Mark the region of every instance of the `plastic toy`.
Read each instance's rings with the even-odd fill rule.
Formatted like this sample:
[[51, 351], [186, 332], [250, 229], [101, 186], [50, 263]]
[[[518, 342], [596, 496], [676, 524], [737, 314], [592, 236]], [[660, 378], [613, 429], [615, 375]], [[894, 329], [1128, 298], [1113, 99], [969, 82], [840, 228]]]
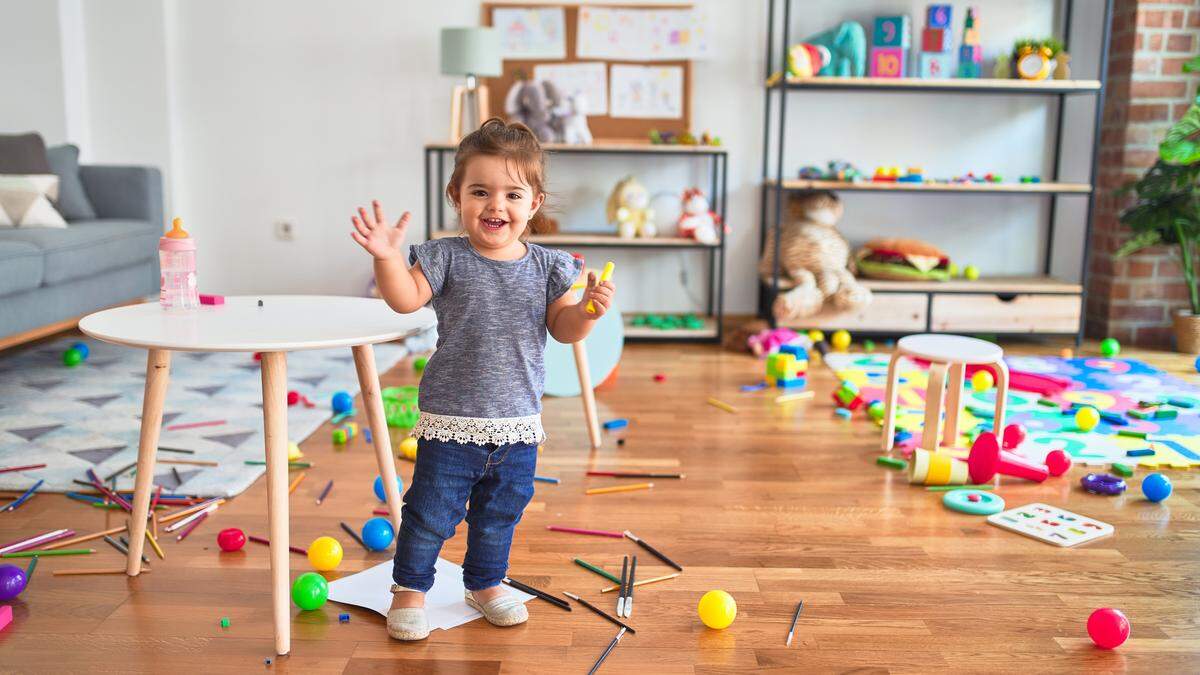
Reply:
[[842, 381], [839, 388], [833, 392], [832, 397], [834, 404], [852, 411], [863, 405], [864, 401], [859, 395], [859, 391], [856, 385], [848, 381]]
[[428, 357], [421, 356], [415, 358], [413, 362], [413, 366], [414, 372], [419, 373], [417, 374], [423, 373], [429, 361]]
[[1122, 478], [1109, 474], [1087, 473], [1080, 481], [1083, 488], [1088, 492], [1095, 494], [1110, 496], [1114, 496], [1123, 493], [1127, 488], [1127, 484]]
[[1110, 337], [1101, 341], [1100, 346], [1101, 354], [1106, 358], [1115, 358], [1120, 352], [1121, 346], [1118, 340]]
[[1133, 467], [1127, 464], [1118, 462], [1113, 462], [1111, 465], [1113, 472], [1122, 477], [1130, 477], [1133, 475], [1134, 471]]
[[288, 445], [288, 460], [293, 461], [302, 458], [303, 454], [296, 442], [290, 441]]
[[25, 573], [21, 568], [10, 564], [0, 564], [0, 601], [10, 600], [17, 597], [25, 588], [27, 581]]
[[409, 436], [403, 439], [399, 446], [400, 451], [403, 457], [408, 460], [415, 461], [417, 457], [418, 445], [418, 441], [415, 437]]
[[1143, 478], [1141, 485], [1141, 489], [1147, 500], [1154, 502], [1160, 502], [1168, 498], [1172, 493], [1173, 487], [1170, 479], [1160, 473], [1151, 473]]
[[588, 102], [582, 92], [576, 91], [565, 96], [563, 103], [554, 111], [560, 122], [562, 133], [562, 142], [569, 144], [588, 145], [592, 143], [593, 137], [587, 124]]
[[1198, 372], [1200, 372], [1200, 356], [1198, 356], [1193, 363], [1193, 365], [1194, 369]]
[[307, 572], [297, 577], [292, 586], [291, 595], [293, 602], [303, 610], [315, 610], [323, 606], [328, 599], [329, 589], [327, 580], [316, 572]]
[[217, 536], [217, 542], [222, 551], [231, 552], [241, 550], [244, 546], [247, 540], [245, 533], [241, 529], [235, 528], [227, 528], [220, 531]]
[[943, 505], [949, 509], [972, 515], [989, 515], [1003, 511], [1005, 507], [1005, 501], [999, 496], [983, 490], [973, 489], [958, 489], [945, 492], [943, 496]]
[[629, 423], [627, 419], [623, 418], [619, 418], [606, 421], [602, 425], [605, 430], [613, 430], [627, 427]]
[[720, 222], [720, 217], [710, 209], [709, 200], [699, 188], [692, 188], [684, 191], [682, 198], [682, 212], [676, 224], [678, 236], [686, 238], [692, 238], [699, 242], [712, 245], [718, 244], [720, 240], [719, 232]]
[[807, 351], [799, 347], [795, 347], [800, 351], [784, 351], [782, 346], [780, 351], [768, 355], [766, 362], [766, 381], [768, 385], [783, 388], [803, 387], [806, 382], [807, 362]]
[[856, 22], [843, 22], [835, 27], [804, 39], [803, 42], [827, 49], [830, 54], [830, 61], [817, 73], [822, 76], [861, 77], [866, 73], [866, 39], [864, 27]]
[[63, 352], [62, 357], [63, 364], [68, 367], [74, 367], [84, 360], [82, 353], [78, 350], [73, 348], [69, 348]]
[[[373, 486], [374, 493], [380, 502], [386, 502], [386, 498], [382, 480], [382, 476], [377, 476]], [[398, 491], [403, 492], [403, 483], [401, 477], [397, 475], [396, 480]]]
[[1095, 428], [1101, 420], [1100, 413], [1094, 408], [1090, 406], [1084, 406], [1077, 409], [1074, 417], [1077, 428], [1084, 432], [1088, 432]]
[[921, 483], [928, 485], [961, 485], [967, 483], [969, 475], [968, 463], [952, 458], [949, 454], [932, 453], [922, 448], [916, 448], [910, 462], [909, 482], [914, 484]]
[[800, 43], [790, 47], [788, 54], [788, 76], [796, 78], [806, 78], [813, 77], [831, 62], [832, 56], [828, 48], [824, 46], [807, 43]]
[[230, 619], [227, 617], [222, 617], [220, 620], [220, 626], [223, 628], [228, 628], [230, 625]]
[[1022, 425], [1013, 423], [1006, 426], [1003, 431], [1002, 436], [1002, 448], [1006, 450], [1011, 450], [1017, 448], [1025, 441], [1027, 434], [1025, 429]]
[[788, 343], [799, 336], [796, 332], [787, 328], [777, 328], [775, 329], [767, 329], [751, 335], [747, 339], [747, 345], [753, 354], [760, 356], [778, 351], [781, 345]]
[[872, 47], [870, 51], [869, 66], [869, 76], [875, 78], [902, 78], [907, 76], [906, 68], [907, 60], [907, 49], [900, 47]]
[[950, 259], [942, 249], [927, 242], [909, 238], [883, 237], [869, 240], [856, 251], [855, 256], [856, 265], [860, 275], [872, 278], [904, 281], [921, 280], [931, 280], [944, 281], [950, 277]]
[[199, 294], [199, 301], [201, 305], [216, 306], [225, 305], [225, 296], [214, 294]]
[[991, 432], [983, 432], [974, 440], [967, 462], [971, 481], [976, 484], [987, 483], [997, 474], [1022, 478], [1036, 482], [1043, 482], [1049, 475], [1048, 469], [1043, 465], [1037, 465], [1016, 454], [1002, 450], [995, 434]]
[[710, 628], [721, 630], [732, 624], [736, 617], [737, 607], [734, 598], [728, 593], [722, 590], [712, 590], [705, 593], [701, 598], [698, 605], [698, 614], [702, 622]]
[[974, 281], [980, 279], [980, 271], [978, 267], [974, 265], [966, 265], [963, 269], [963, 275], [967, 280]]
[[644, 186], [632, 176], [626, 176], [614, 188], [606, 203], [606, 217], [609, 224], [616, 228], [618, 236], [625, 239], [631, 239], [636, 237], [649, 238], [656, 236], [657, 232], [653, 220], [654, 213], [649, 209], [649, 194]]
[[1087, 631], [1089, 636], [1096, 645], [1104, 649], [1113, 649], [1124, 643], [1128, 638], [1131, 632], [1131, 624], [1125, 615], [1119, 610], [1111, 608], [1101, 608], [1094, 611], [1089, 617], [1087, 623]]
[[403, 386], [384, 388], [381, 393], [384, 402], [385, 416], [388, 426], [397, 428], [410, 429], [414, 427], [419, 418], [419, 387], [407, 385]]
[[981, 393], [990, 390], [995, 384], [994, 378], [990, 371], [981, 369], [973, 374], [971, 378], [971, 384], [973, 391]]
[[367, 548], [373, 551], [380, 551], [385, 549], [391, 544], [395, 534], [392, 524], [388, 519], [381, 517], [376, 517], [366, 521], [361, 530], [361, 537]]
[[316, 539], [309, 545], [307, 556], [310, 563], [316, 571], [332, 571], [338, 567], [343, 558], [344, 552], [340, 542], [333, 537], [323, 536]]
[[977, 24], [977, 8], [968, 7], [964, 25], [959, 54], [958, 78], [980, 78], [982, 65], [982, 49]]
[[338, 619], [339, 617], [339, 623], [350, 623], [350, 614], [346, 613], [340, 613]]
[[353, 408], [353, 399], [350, 394], [344, 391], [338, 391], [333, 395], [331, 403], [332, 411], [336, 414], [342, 414], [350, 412]]
[[1060, 449], [1052, 451], [1045, 456], [1045, 464], [1048, 471], [1051, 476], [1060, 476], [1069, 471], [1073, 463], [1071, 457], [1063, 450]]
[[86, 342], [81, 341], [77, 341], [70, 346], [69, 348], [79, 352], [83, 360], [86, 360], [90, 354], [90, 349]]
[[344, 445], [348, 439], [348, 435], [345, 429], [337, 428], [332, 431], [332, 442], [336, 445]]
[[830, 338], [830, 345], [837, 351], [842, 352], [847, 350], [851, 343], [851, 336], [849, 332], [845, 330], [836, 330]]

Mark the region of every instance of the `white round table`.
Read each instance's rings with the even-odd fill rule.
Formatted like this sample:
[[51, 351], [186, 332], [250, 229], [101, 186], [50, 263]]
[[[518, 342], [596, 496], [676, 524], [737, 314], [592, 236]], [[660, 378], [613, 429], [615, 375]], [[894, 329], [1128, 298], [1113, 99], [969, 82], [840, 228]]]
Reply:
[[426, 307], [410, 314], [397, 314], [379, 299], [329, 296], [227, 296], [224, 304], [191, 310], [165, 310], [155, 302], [121, 307], [90, 314], [79, 322], [80, 331], [99, 340], [149, 350], [126, 572], [132, 577], [139, 573], [170, 362], [170, 351], [232, 351], [261, 352], [261, 361], [273, 607], [276, 652], [282, 655], [290, 651], [287, 449], [286, 352], [351, 346], [393, 525], [398, 529], [401, 504], [372, 345], [401, 338], [436, 325], [434, 312]]

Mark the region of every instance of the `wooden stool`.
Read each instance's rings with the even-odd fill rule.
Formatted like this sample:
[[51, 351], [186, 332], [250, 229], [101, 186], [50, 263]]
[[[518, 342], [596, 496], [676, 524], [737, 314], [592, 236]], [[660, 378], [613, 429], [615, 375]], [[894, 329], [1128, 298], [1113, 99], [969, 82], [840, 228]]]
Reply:
[[929, 361], [930, 365], [925, 401], [926, 407], [922, 443], [924, 449], [934, 452], [938, 450], [938, 430], [942, 412], [946, 378], [948, 372], [950, 385], [946, 398], [945, 425], [941, 445], [954, 446], [958, 438], [958, 420], [962, 405], [961, 397], [966, 365], [989, 365], [995, 370], [997, 391], [993, 424], [993, 429], [998, 433], [1002, 430], [1009, 378], [1001, 347], [979, 339], [953, 335], [919, 334], [904, 337], [899, 340], [889, 363], [886, 388], [882, 446], [884, 451], [889, 451], [894, 445], [894, 437], [897, 397], [898, 363], [902, 355]]

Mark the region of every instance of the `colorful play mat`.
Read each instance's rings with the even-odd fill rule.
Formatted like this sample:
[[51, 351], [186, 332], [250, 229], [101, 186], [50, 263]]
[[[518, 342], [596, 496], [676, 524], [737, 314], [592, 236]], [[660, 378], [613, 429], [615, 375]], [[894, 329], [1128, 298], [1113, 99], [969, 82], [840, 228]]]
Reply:
[[[1005, 423], [1021, 423], [1029, 434], [1019, 453], [1040, 463], [1048, 452], [1059, 448], [1069, 453], [1075, 462], [1086, 464], [1130, 463], [1152, 468], [1164, 467], [1184, 469], [1200, 465], [1200, 388], [1134, 359], [1072, 358], [1033, 356], [1009, 356], [1005, 360], [1011, 372], [1052, 376], [1070, 382], [1063, 392], [1049, 396], [1010, 388]], [[825, 360], [840, 379], [857, 385], [863, 401], [883, 400], [889, 354], [830, 353]], [[924, 394], [927, 382], [927, 369], [911, 360], [901, 359], [897, 426], [912, 432], [919, 445], [924, 413]], [[967, 434], [974, 428], [990, 429], [996, 389], [975, 393], [968, 382], [963, 389], [964, 411], [960, 418], [960, 441], [950, 453], [965, 458], [968, 446]], [[1071, 404], [1091, 405], [1104, 414], [1114, 413], [1122, 419], [1104, 419], [1089, 433], [1077, 429]], [[1161, 402], [1163, 410], [1177, 410], [1177, 416], [1170, 419], [1139, 419], [1125, 414], [1143, 402]], [[1126, 457], [1127, 450], [1153, 449], [1153, 454], [1137, 457]], [[1146, 439], [1117, 435], [1119, 430], [1147, 433]]]

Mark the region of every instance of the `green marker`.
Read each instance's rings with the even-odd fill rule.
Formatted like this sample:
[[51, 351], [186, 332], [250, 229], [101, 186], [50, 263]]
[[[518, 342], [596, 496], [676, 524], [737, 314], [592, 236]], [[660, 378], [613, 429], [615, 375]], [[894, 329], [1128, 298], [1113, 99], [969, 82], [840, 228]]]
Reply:
[[621, 583], [621, 579], [597, 566], [591, 564], [576, 557], [573, 561], [578, 565], [586, 569], [604, 577], [612, 582], [620, 584]]

